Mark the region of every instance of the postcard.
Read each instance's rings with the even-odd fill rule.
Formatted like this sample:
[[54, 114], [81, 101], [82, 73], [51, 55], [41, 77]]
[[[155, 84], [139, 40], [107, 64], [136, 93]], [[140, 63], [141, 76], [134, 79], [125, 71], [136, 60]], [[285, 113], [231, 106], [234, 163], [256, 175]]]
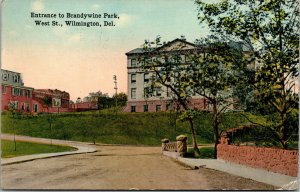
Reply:
[[1, 0], [1, 189], [6, 190], [275, 190], [279, 189], [294, 190], [298, 188], [298, 165], [299, 99], [298, 95], [299, 31], [299, 1], [293, 0], [288, 2], [270, 1], [207, 0], [44, 0]]

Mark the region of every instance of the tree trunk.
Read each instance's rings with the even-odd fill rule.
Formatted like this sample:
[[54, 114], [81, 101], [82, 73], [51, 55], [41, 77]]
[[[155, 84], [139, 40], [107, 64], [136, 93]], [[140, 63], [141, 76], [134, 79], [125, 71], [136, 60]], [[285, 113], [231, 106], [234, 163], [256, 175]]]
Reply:
[[217, 146], [219, 143], [219, 133], [218, 128], [219, 124], [218, 117], [217, 105], [216, 102], [213, 102], [213, 125], [214, 137], [215, 141], [214, 152], [214, 158], [217, 159]]
[[288, 137], [286, 125], [286, 115], [285, 113], [281, 113], [280, 115], [281, 117], [280, 121], [281, 119], [280, 135], [281, 135], [280, 142], [283, 148], [286, 149], [288, 148], [288, 144], [287, 143]]
[[188, 118], [189, 124], [190, 124], [190, 128], [192, 135], [193, 143], [194, 155], [197, 157], [201, 156], [200, 155], [200, 151], [197, 144], [196, 135], [194, 127], [193, 119], [192, 118]]

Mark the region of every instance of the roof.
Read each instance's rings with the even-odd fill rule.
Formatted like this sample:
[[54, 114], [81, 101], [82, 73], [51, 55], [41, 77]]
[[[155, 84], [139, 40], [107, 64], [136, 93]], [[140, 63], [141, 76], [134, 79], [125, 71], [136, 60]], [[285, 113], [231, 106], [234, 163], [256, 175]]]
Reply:
[[146, 52], [157, 51], [158, 51], [164, 48], [169, 46], [173, 43], [176, 42], [180, 42], [193, 46], [195, 46], [195, 44], [185, 41], [187, 40], [177, 38], [173, 40], [164, 44], [161, 46], [153, 48], [154, 47], [148, 48], [148, 51], [144, 51], [146, 50], [142, 48], [137, 48], [130, 51], [126, 53], [126, 55], [137, 54], [141, 54]]
[[[150, 52], [159, 51], [162, 49], [169, 47], [171, 45], [176, 42], [180, 42], [196, 48], [196, 45], [185, 40], [186, 39], [181, 39], [177, 38], [173, 40], [164, 44], [161, 46], [154, 48], [148, 48], [148, 51], [142, 48], [137, 48], [130, 51], [126, 53], [127, 57], [129, 55], [137, 54], [141, 54], [146, 52]], [[247, 41], [242, 42], [238, 42], [230, 41], [228, 45], [238, 50], [242, 50], [244, 52], [248, 52], [253, 50], [253, 47], [245, 42]]]
[[3, 71], [14, 73], [21, 74], [20, 72], [10, 71], [12, 70], [1, 69], [1, 73]]
[[[141, 48], [138, 48], [134, 49], [126, 53], [126, 55], [133, 54], [139, 54], [147, 52], [144, 50], [146, 49]], [[154, 50], [154, 48], [149, 48], [149, 52], [150, 51]]]

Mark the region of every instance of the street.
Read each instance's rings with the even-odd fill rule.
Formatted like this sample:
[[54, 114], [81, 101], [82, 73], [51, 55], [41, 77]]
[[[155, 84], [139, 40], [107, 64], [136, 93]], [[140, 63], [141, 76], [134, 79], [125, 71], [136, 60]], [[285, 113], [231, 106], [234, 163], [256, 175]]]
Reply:
[[82, 190], [95, 189], [172, 189], [176, 190], [183, 189], [200, 189], [204, 190], [221, 189], [268, 189], [270, 190], [275, 187], [244, 178], [217, 171], [203, 168], [193, 169], [180, 164], [172, 159], [160, 154], [161, 147], [145, 147], [123, 146], [96, 145], [98, 152], [41, 159], [22, 163], [2, 166], [1, 183], [1, 187], [5, 189], [78, 189]]

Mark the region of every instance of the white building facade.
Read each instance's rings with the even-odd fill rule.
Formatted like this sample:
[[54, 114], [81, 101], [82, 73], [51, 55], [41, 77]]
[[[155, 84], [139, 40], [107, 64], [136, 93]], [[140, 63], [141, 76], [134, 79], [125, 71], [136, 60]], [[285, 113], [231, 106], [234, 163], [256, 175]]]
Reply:
[[[151, 96], [147, 95], [147, 90], [153, 74], [150, 72], [142, 70], [139, 60], [145, 53], [144, 48], [137, 48], [133, 50], [126, 53], [127, 57], [127, 81], [128, 99], [126, 107], [124, 111], [129, 112], [157, 112], [162, 111], [173, 110], [177, 108], [177, 105], [173, 102], [172, 95], [171, 91], [167, 88], [163, 86], [157, 88], [152, 92]], [[154, 49], [150, 50], [158, 54], [162, 53], [166, 55], [176, 52], [178, 53], [184, 51], [195, 50], [195, 45], [186, 41], [182, 39], [176, 39], [174, 40]], [[190, 100], [190, 104], [192, 108], [207, 110], [210, 109], [208, 105], [207, 100], [200, 96], [194, 95]], [[187, 64], [184, 61], [186, 60], [183, 53], [182, 55], [183, 59], [183, 64]]]

